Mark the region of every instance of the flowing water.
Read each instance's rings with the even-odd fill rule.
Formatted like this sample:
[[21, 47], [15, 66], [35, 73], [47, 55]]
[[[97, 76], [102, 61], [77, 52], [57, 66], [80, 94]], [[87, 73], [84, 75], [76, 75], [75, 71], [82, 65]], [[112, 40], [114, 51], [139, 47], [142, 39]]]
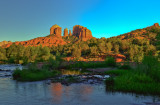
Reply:
[[11, 79], [11, 77], [3, 76], [5, 77], [0, 77], [0, 105], [160, 105], [160, 97], [156, 96], [145, 96], [133, 94], [121, 93], [115, 93], [107, 92], [104, 84], [97, 85], [93, 84], [82, 84], [84, 83], [78, 84], [72, 84], [68, 86], [61, 85], [61, 83], [52, 83], [48, 86], [47, 81], [31, 82], [18, 82]]

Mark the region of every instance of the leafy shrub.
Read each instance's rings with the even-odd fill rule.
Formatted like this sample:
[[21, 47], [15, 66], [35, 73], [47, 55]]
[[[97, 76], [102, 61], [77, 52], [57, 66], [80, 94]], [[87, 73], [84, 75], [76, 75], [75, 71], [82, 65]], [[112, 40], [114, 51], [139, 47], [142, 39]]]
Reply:
[[[148, 75], [147, 75], [144, 73], [138, 73], [132, 70], [115, 70], [111, 71], [107, 71], [106, 74], [115, 75], [117, 75], [113, 78], [111, 78], [107, 79], [105, 83], [106, 83], [106, 87], [110, 87], [108, 88], [110, 89], [106, 88], [108, 92], [109, 91], [116, 91], [127, 92], [131, 92], [143, 94], [160, 94], [160, 83], [155, 81], [155, 80]], [[112, 84], [114, 83], [114, 85], [110, 85]]]
[[61, 73], [55, 70], [51, 71], [48, 71], [50, 70], [46, 67], [48, 66], [43, 67], [40, 69], [38, 69], [35, 63], [30, 65], [29, 65], [28, 69], [24, 69], [22, 70], [16, 69], [13, 73], [13, 79], [20, 81], [37, 81], [46, 79], [57, 75]]
[[119, 66], [119, 70], [120, 69], [130, 70], [131, 68], [130, 64], [127, 62], [128, 63], [124, 63], [124, 64]]
[[117, 66], [116, 65], [116, 63], [115, 58], [111, 57], [107, 57], [105, 60], [106, 65], [113, 67]]
[[130, 73], [132, 71], [128, 70], [119, 69], [117, 70], [112, 70], [104, 72], [105, 74], [110, 75], [120, 76], [123, 75]]

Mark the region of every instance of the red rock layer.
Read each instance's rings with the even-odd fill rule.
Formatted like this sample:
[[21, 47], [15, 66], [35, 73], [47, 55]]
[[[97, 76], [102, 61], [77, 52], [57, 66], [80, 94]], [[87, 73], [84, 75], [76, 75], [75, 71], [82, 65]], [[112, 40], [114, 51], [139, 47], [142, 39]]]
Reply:
[[[26, 47], [27, 46], [40, 46], [40, 45], [44, 46], [53, 47], [51, 46], [63, 45], [67, 43], [61, 38], [54, 36], [49, 36], [47, 37], [39, 37], [31, 40], [18, 42], [15, 42], [16, 45], [20, 44]], [[4, 46], [2, 47], [8, 47], [14, 43], [10, 43], [8, 44], [7, 44]]]
[[85, 41], [92, 38], [92, 34], [90, 30], [85, 27], [78, 25], [77, 25], [73, 27], [73, 35], [78, 37], [79, 38], [83, 41]]

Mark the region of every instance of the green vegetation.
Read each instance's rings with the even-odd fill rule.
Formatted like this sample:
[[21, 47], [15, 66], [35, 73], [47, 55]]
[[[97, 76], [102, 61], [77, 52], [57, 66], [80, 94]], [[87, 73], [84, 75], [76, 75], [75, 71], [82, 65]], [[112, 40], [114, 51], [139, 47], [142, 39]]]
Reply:
[[62, 70], [61, 73], [63, 75], [78, 75], [82, 74], [82, 72], [77, 70]]
[[112, 57], [106, 57], [105, 62], [107, 66], [115, 67], [116, 66], [116, 62], [114, 58]]
[[0, 47], [0, 61], [2, 61], [8, 63], [15, 63], [26, 64], [30, 62], [45, 61], [49, 60], [49, 58], [56, 58], [57, 56], [64, 57], [73, 57], [77, 59], [75, 60], [79, 60], [81, 58], [87, 58], [85, 59], [94, 58], [99, 58], [102, 56], [106, 56], [114, 54], [121, 54], [125, 56], [126, 56], [126, 60], [134, 62], [142, 62], [143, 57], [151, 51], [152, 51], [154, 55], [158, 55], [160, 51], [160, 28], [158, 27], [153, 26], [142, 29], [136, 30], [126, 34], [120, 35], [116, 37], [112, 37], [107, 39], [106, 38], [102, 38], [98, 39], [99, 38], [93, 38], [89, 40], [85, 41], [80, 41], [77, 37], [73, 36], [62, 38], [66, 41], [71, 42], [65, 45], [63, 45], [53, 46], [49, 48], [50, 47], [41, 47], [43, 46], [31, 47], [32, 46], [25, 47], [22, 45], [17, 45], [13, 44], [9, 47], [8, 48], [4, 48]]
[[160, 63], [158, 61], [157, 57], [151, 56], [153, 55], [147, 55], [149, 56], [145, 56], [141, 64], [138, 64], [137, 68], [136, 69], [128, 70], [122, 70], [122, 69], [110, 71], [105, 72], [105, 74], [107, 74], [111, 75], [111, 78], [107, 79], [106, 80], [106, 86], [108, 91], [115, 91], [132, 92], [146, 94], [160, 94], [160, 76], [159, 78], [160, 72]]
[[[160, 94], [160, 35], [160, 27], [151, 26], [146, 28], [133, 31], [132, 32], [115, 37], [107, 38], [109, 39], [103, 38], [93, 38], [89, 40], [85, 41], [81, 41], [73, 36], [62, 38], [66, 41], [71, 42], [67, 44], [49, 47], [41, 47], [43, 46], [31, 47], [32, 46], [25, 47], [22, 45], [18, 45], [12, 44], [9, 48], [4, 48], [0, 47], [0, 62], [5, 63], [14, 63], [25, 64], [32, 63], [28, 69], [20, 70], [15, 70], [13, 74], [13, 79], [20, 81], [34, 81], [43, 80], [61, 74], [57, 70], [63, 67], [66, 69], [80, 69], [85, 70], [88, 68], [116, 67], [118, 67], [118, 70], [108, 71], [104, 73], [112, 76], [106, 80], [107, 88], [109, 90], [115, 91], [132, 92], [148, 94]], [[129, 61], [122, 64], [118, 65], [113, 57], [108, 57], [118, 54], [122, 54], [127, 58], [124, 60]], [[64, 57], [73, 58], [73, 61], [63, 65], [62, 58]], [[39, 69], [36, 65], [33, 64], [36, 62], [42, 62], [44, 63], [43, 67]], [[101, 56], [103, 58], [107, 57], [103, 62], [94, 61], [93, 58], [100, 58]], [[82, 72], [76, 71], [71, 72], [71, 71], [66, 72], [65, 70], [64, 74], [79, 74]], [[78, 61], [80, 58], [89, 59], [93, 59], [88, 62]], [[69, 77], [69, 81], [75, 81], [73, 77]], [[131, 65], [133, 62], [135, 63], [134, 67]], [[131, 61], [132, 63], [129, 63]]]
[[30, 62], [42, 61], [46, 61], [50, 59], [49, 58], [55, 59], [54, 58], [56, 57], [54, 56], [50, 53], [50, 49], [47, 47], [37, 46], [39, 47], [30, 47], [32, 46], [25, 47], [22, 45], [18, 45], [12, 44], [11, 46], [5, 49], [5, 48], [0, 47], [0, 61], [5, 61], [7, 63], [13, 63], [26, 64]]
[[13, 79], [20, 81], [36, 81], [43, 80], [56, 76], [60, 74], [60, 72], [56, 71], [55, 70], [51, 71], [48, 70], [43, 67], [40, 69], [37, 68], [35, 64], [31, 64], [33, 65], [30, 65], [28, 69], [18, 70], [20, 69], [15, 70], [13, 74]]
[[84, 69], [89, 68], [94, 68], [103, 67], [107, 67], [106, 63], [104, 62], [77, 62], [73, 64], [67, 66], [68, 69], [70, 69], [74, 68], [72, 69], [76, 68], [80, 68]]
[[126, 74], [131, 73], [131, 70], [129, 70], [117, 69], [118, 70], [106, 71], [105, 74], [113, 76], [121, 76]]
[[76, 62], [73, 64], [68, 65], [67, 67], [68, 69], [77, 68], [85, 69], [88, 68], [97, 68], [110, 67], [115, 67], [116, 65], [115, 59], [112, 57], [107, 57], [105, 61], [106, 62], [93, 62], [95, 61], [89, 62]]

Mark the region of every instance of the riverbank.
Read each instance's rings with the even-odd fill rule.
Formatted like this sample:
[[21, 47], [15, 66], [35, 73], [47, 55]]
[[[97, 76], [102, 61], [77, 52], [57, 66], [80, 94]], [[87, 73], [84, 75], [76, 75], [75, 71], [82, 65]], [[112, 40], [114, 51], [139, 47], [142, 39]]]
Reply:
[[[158, 95], [159, 97], [160, 93], [160, 82], [155, 79], [153, 79], [155, 78], [144, 73], [140, 73], [136, 71], [132, 70], [115, 70], [113, 71], [106, 71], [105, 74], [110, 75], [110, 78], [107, 78], [105, 82], [106, 84], [106, 88], [108, 91], [117, 92], [122, 92], [133, 93], [149, 95]], [[159, 72], [158, 75], [160, 74]]]
[[106, 87], [108, 90], [115, 91], [119, 91], [135, 93], [142, 94], [150, 94], [159, 95], [160, 93], [160, 76], [159, 78], [160, 73], [159, 69], [160, 65], [158, 60], [156, 57], [152, 56], [145, 56], [143, 61], [141, 62], [143, 63], [138, 63], [133, 67], [128, 63], [127, 62], [122, 64], [117, 64], [113, 58], [109, 59], [102, 63], [98, 62], [91, 63], [83, 62], [78, 62], [71, 64], [63, 65], [64, 69], [62, 71], [61, 67], [62, 67], [61, 61], [54, 61], [54, 60], [47, 63], [43, 63], [40, 67], [39, 64], [30, 64], [27, 69], [17, 70], [14, 71], [13, 75], [13, 79], [14, 79], [18, 81], [34, 81], [47, 80], [51, 81], [49, 83], [53, 82], [56, 83], [60, 83], [67, 86], [73, 83], [87, 83], [92, 84], [103, 83], [106, 78]]

